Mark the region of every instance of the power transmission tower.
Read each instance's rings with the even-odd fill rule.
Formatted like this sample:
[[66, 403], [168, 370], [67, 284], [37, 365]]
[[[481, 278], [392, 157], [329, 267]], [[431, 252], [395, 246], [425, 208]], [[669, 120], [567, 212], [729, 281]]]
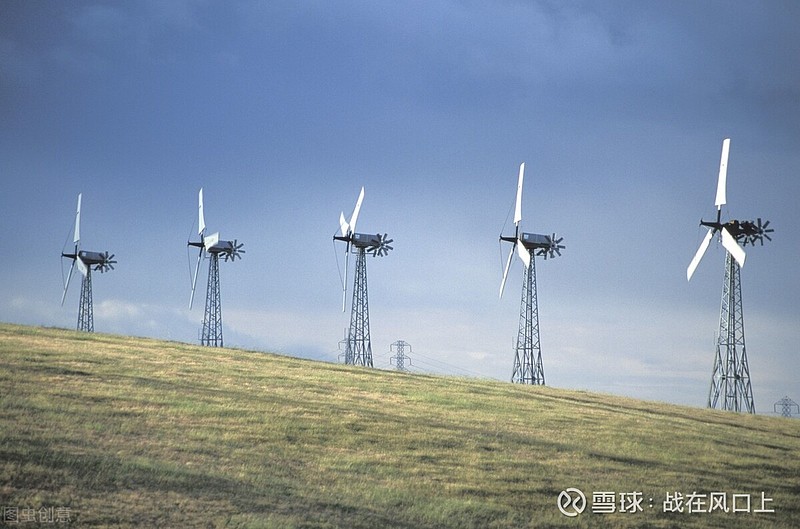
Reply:
[[366, 262], [366, 248], [360, 247], [357, 250], [356, 267], [351, 312], [350, 324], [345, 352], [345, 364], [373, 367], [369, 321], [368, 296]]
[[735, 261], [730, 253], [726, 251], [726, 266], [721, 303], [719, 334], [717, 339], [715, 359], [708, 401], [708, 408], [716, 408], [718, 404], [721, 410], [755, 412], [748, 361], [746, 353], [739, 264]]
[[399, 340], [390, 345], [390, 353], [395, 353], [395, 356], [390, 357], [390, 362], [395, 359], [395, 366], [397, 371], [408, 371], [405, 365], [407, 361], [410, 366], [411, 364], [411, 360], [405, 353], [406, 347], [411, 352], [411, 345], [402, 340]]
[[201, 345], [219, 347], [223, 347], [223, 334], [219, 271], [219, 254], [213, 253], [209, 255], [209, 268], [205, 309], [201, 339]]
[[787, 396], [786, 396], [774, 404], [774, 410], [777, 414], [779, 405], [780, 405], [781, 410], [780, 414], [784, 417], [792, 417], [793, 415], [800, 414], [800, 405], [799, 405]]
[[545, 380], [541, 355], [536, 281], [535, 264], [535, 259], [531, 258], [530, 264], [525, 271], [520, 313], [519, 329], [516, 344], [514, 365], [512, 377], [512, 382], [526, 384], [545, 385]]
[[93, 321], [93, 303], [92, 292], [91, 269], [87, 267], [86, 274], [82, 280], [78, 317], [77, 326], [77, 331], [90, 332], [94, 332]]

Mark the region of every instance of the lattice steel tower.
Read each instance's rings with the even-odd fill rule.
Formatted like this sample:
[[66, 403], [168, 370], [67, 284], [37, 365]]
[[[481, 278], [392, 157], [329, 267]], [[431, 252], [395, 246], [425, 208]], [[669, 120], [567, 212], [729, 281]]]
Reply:
[[535, 259], [530, 259], [530, 265], [525, 270], [523, 284], [518, 335], [516, 340], [514, 366], [512, 376], [512, 382], [526, 384], [545, 385], [545, 379], [541, 354], [539, 328], [537, 291], [536, 286]]
[[715, 204], [718, 208], [716, 221], [700, 221], [701, 225], [708, 227], [708, 231], [687, 269], [687, 281], [691, 278], [713, 237], [718, 233], [722, 244], [726, 251], [725, 272], [721, 302], [719, 326], [713, 370], [707, 403], [707, 407], [738, 412], [755, 413], [748, 358], [746, 354], [740, 273], [740, 267], [744, 265], [746, 255], [742, 246], [759, 242], [763, 247], [764, 239], [771, 240], [769, 221], [763, 222], [760, 217], [755, 221], [730, 220], [724, 224], [721, 220], [721, 209], [726, 203], [726, 181], [730, 139], [725, 139], [723, 143]]
[[224, 347], [223, 338], [222, 313], [220, 289], [219, 268], [219, 254], [211, 254], [209, 257], [209, 267], [206, 299], [204, 317], [201, 335], [201, 345], [207, 346]]
[[77, 331], [94, 332], [92, 284], [91, 273], [93, 269], [102, 273], [115, 269], [113, 265], [117, 263], [114, 259], [114, 255], [107, 252], [96, 252], [80, 250], [80, 223], [82, 194], [78, 194], [78, 198], [73, 240], [74, 248], [73, 253], [65, 253], [62, 249], [62, 263], [64, 258], [73, 259], [64, 286], [61, 303], [63, 305], [73, 271], [76, 266], [83, 277], [82, 281], [77, 323]]
[[390, 362], [395, 359], [395, 366], [397, 371], [407, 371], [406, 362], [411, 366], [411, 361], [406, 353], [406, 349], [411, 350], [411, 345], [403, 340], [399, 340], [390, 345], [390, 353], [395, 353], [395, 355], [390, 358]]
[[78, 315], [77, 330], [87, 332], [94, 332], [93, 311], [92, 286], [91, 275], [91, 269], [87, 269], [82, 281]]
[[524, 271], [520, 310], [519, 328], [515, 348], [515, 357], [511, 381], [515, 383], [545, 385], [545, 378], [541, 354], [535, 260], [537, 255], [546, 259], [561, 255], [560, 250], [565, 248], [561, 243], [564, 238], [557, 238], [555, 233], [549, 236], [531, 233], [520, 233], [519, 225], [522, 218], [521, 207], [524, 172], [524, 163], [521, 163], [519, 172], [514, 219], [515, 233], [513, 237], [500, 236], [500, 241], [513, 243], [504, 271], [500, 289], [501, 298], [515, 251], [524, 265]]
[[707, 407], [716, 409], [718, 405], [723, 410], [755, 412], [748, 360], [746, 353], [740, 277], [740, 267], [731, 254], [726, 252], [725, 273], [721, 303], [719, 328], [713, 369]]
[[189, 241], [186, 245], [199, 248], [197, 263], [192, 280], [189, 308], [192, 308], [198, 273], [202, 259], [205, 255], [209, 260], [208, 278], [205, 310], [200, 339], [201, 345], [219, 347], [224, 347], [223, 336], [221, 297], [220, 290], [219, 263], [220, 255], [226, 261], [234, 261], [238, 256], [240, 260], [245, 252], [242, 248], [244, 243], [238, 243], [238, 240], [230, 241], [220, 240], [218, 232], [209, 236], [205, 236], [206, 227], [204, 218], [203, 195], [203, 190], [201, 187], [198, 197], [198, 232], [200, 240], [196, 242]]
[[350, 323], [345, 349], [345, 364], [373, 367], [370, 332], [366, 262], [366, 248], [358, 248], [357, 253]]
[[393, 249], [390, 243], [394, 241], [388, 238], [387, 233], [374, 235], [355, 232], [356, 224], [364, 195], [364, 188], [362, 187], [353, 212], [349, 222], [345, 220], [344, 213], [340, 213], [340, 223], [341, 235], [334, 235], [333, 240], [346, 242], [345, 253], [345, 270], [342, 282], [343, 287], [342, 312], [346, 310], [346, 291], [348, 275], [348, 264], [351, 251], [356, 253], [356, 267], [351, 308], [351, 315], [349, 328], [345, 346], [345, 364], [373, 367], [369, 320], [366, 257], [368, 251], [374, 257], [384, 256]]

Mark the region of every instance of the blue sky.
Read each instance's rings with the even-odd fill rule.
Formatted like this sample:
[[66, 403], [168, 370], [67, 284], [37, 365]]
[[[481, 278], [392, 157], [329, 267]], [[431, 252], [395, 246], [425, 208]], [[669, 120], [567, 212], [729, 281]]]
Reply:
[[0, 321], [74, 327], [80, 283], [75, 281], [62, 308], [60, 252], [70, 237], [77, 194], [83, 192], [82, 248], [116, 253], [117, 270], [94, 278], [95, 330], [194, 342], [202, 319], [202, 302], [189, 312], [190, 263], [185, 244], [195, 226], [197, 190], [204, 186], [207, 229], [246, 243], [244, 260], [220, 264], [226, 344], [333, 361], [350, 315], [341, 313], [339, 276], [332, 238], [342, 209], [349, 215], [362, 184], [366, 189], [358, 231], [389, 233], [395, 251], [368, 262], [372, 344], [377, 366], [389, 368], [389, 345], [399, 339], [411, 344], [420, 364], [448, 373], [510, 379], [523, 269], [515, 263], [502, 301], [497, 296], [503, 261], [498, 237], [513, 204], [519, 162], [527, 162], [522, 229], [564, 236], [563, 257], [537, 263], [542, 351], [548, 385], [703, 406], [708, 395], [725, 252], [715, 241], [689, 284], [684, 274], [704, 234], [697, 221], [712, 218], [722, 138], [731, 137], [726, 218], [772, 220], [774, 242], [749, 250], [742, 276], [747, 345], [757, 410], [768, 413], [783, 395], [800, 399], [800, 294], [798, 214], [800, 150], [800, 6], [794, 2], [225, 2], [32, 2], [11, 0], [0, 7], [0, 210], [5, 286], [0, 301]]

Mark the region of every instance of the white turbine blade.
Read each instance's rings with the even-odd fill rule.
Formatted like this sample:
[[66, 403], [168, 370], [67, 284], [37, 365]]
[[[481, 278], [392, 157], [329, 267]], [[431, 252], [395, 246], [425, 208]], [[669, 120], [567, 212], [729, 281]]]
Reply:
[[522, 198], [522, 190], [523, 186], [524, 170], [525, 165], [523, 161], [520, 166], [519, 173], [517, 191], [516, 197], [515, 208], [514, 224], [518, 225], [522, 218], [521, 208]]
[[343, 237], [347, 236], [347, 233], [349, 229], [349, 225], [346, 220], [342, 211], [340, 214], [340, 226], [341, 234]]
[[73, 270], [75, 266], [75, 262], [73, 259], [73, 263], [70, 267], [64, 288], [64, 290], [62, 296], [61, 305], [63, 306], [67, 292], [71, 277]]
[[690, 280], [694, 273], [709, 245], [713, 236], [713, 229], [709, 229], [695, 255], [691, 261], [687, 269], [687, 281], [691, 281]]
[[78, 197], [76, 217], [75, 221], [74, 236], [74, 243], [78, 244], [80, 240], [80, 221], [81, 207], [82, 193], [79, 193]]
[[348, 269], [350, 249], [350, 243], [348, 240], [346, 247], [345, 263], [343, 283], [342, 309], [343, 314], [346, 309], [346, 299], [347, 289], [348, 273]]
[[80, 258], [81, 257], [76, 257], [75, 261], [76, 261], [78, 269], [85, 278], [88, 274], [88, 269], [86, 265]]
[[202, 258], [203, 249], [201, 248], [199, 252], [198, 257], [196, 268], [193, 278], [192, 282], [192, 286], [189, 305], [189, 309], [191, 310], [193, 304], [193, 300], [195, 292], [196, 284], [197, 279]]
[[198, 232], [201, 236], [204, 232], [206, 227], [204, 217], [203, 194], [203, 190], [201, 187], [199, 191], [198, 205], [199, 213], [198, 212], [199, 217], [198, 224]]
[[726, 188], [727, 166], [729, 153], [730, 139], [726, 138], [723, 142], [718, 182], [715, 205], [720, 209], [722, 205], [726, 205]]
[[220, 236], [219, 231], [209, 236], [204, 237], [204, 248], [207, 250], [215, 245], [219, 242]]
[[722, 246], [732, 255], [739, 265], [740, 267], [744, 266], [746, 254], [742, 248], [730, 234], [727, 229], [723, 227], [721, 230]]
[[499, 296], [501, 299], [503, 294], [508, 274], [513, 258], [516, 248], [512, 247], [509, 253], [506, 265], [504, 271], [500, 287]]
[[364, 196], [364, 187], [362, 186], [359, 196], [349, 223], [349, 228], [351, 232], [355, 232], [357, 219], [360, 211], [361, 206]]
[[516, 245], [517, 247], [517, 252], [519, 257], [523, 262], [526, 268], [530, 267], [531, 256], [530, 251], [525, 247], [519, 238]]

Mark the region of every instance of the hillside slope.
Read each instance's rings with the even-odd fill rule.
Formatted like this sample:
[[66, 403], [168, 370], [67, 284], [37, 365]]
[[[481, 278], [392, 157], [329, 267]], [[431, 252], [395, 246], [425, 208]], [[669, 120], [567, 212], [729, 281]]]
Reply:
[[[521, 387], [507, 383], [391, 373], [230, 349], [212, 349], [171, 342], [0, 324], [0, 525], [37, 526], [23, 517], [49, 527], [391, 527], [395, 528], [648, 527], [800, 527], [800, 421], [695, 409], [543, 387]], [[584, 512], [572, 518], [561, 513], [557, 504], [560, 492], [573, 486], [587, 496]]]

